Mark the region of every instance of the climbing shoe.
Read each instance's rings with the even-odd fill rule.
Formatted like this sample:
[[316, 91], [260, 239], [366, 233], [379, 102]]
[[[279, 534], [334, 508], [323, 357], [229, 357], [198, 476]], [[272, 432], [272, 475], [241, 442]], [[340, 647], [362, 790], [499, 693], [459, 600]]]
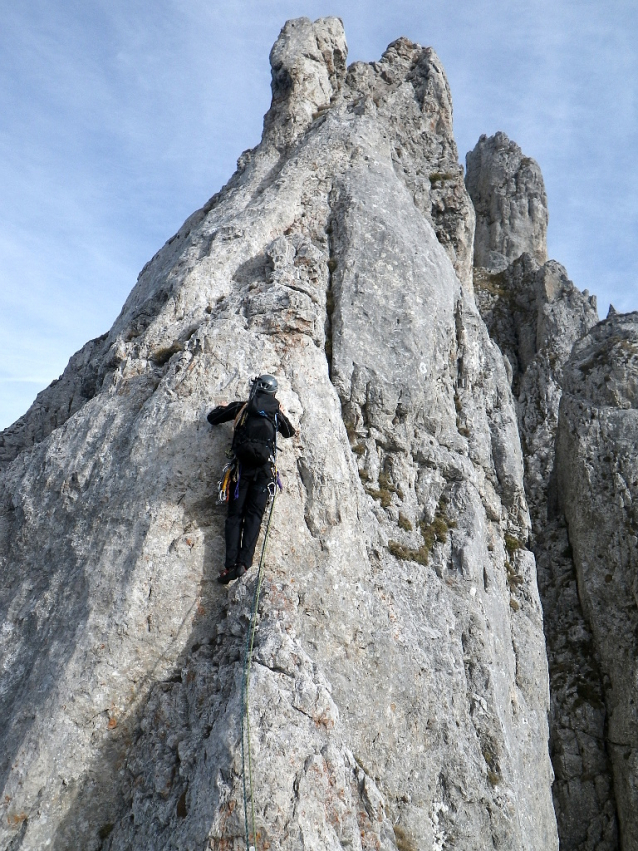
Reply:
[[247, 571], [246, 565], [238, 564], [231, 568], [226, 569], [218, 576], [217, 581], [224, 585], [244, 575]]
[[227, 584], [231, 581], [236, 578], [235, 572], [236, 568], [232, 566], [231, 568], [227, 568], [217, 577], [217, 581], [222, 584]]

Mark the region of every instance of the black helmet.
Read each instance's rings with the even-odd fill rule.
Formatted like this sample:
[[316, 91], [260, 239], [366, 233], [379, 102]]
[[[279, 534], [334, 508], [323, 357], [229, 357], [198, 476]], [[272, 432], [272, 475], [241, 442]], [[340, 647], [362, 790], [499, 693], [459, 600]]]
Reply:
[[275, 394], [278, 388], [278, 383], [274, 376], [268, 374], [264, 374], [255, 379], [255, 389], [259, 392], [264, 392], [273, 395]]

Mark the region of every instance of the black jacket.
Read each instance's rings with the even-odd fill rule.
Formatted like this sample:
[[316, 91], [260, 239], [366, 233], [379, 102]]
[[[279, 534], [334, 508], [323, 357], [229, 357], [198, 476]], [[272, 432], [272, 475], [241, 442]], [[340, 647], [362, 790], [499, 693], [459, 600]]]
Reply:
[[[207, 416], [208, 421], [211, 425], [215, 425], [230, 421], [235, 419], [241, 409], [246, 403], [245, 401], [239, 401], [224, 405], [218, 406], [211, 411]], [[257, 393], [256, 399], [258, 404], [260, 397], [265, 397], [265, 401], [271, 402], [273, 401], [277, 402], [277, 429], [284, 438], [289, 438], [295, 435], [296, 431], [286, 416], [282, 412], [278, 402], [274, 397], [269, 394], [265, 394]]]
[[[257, 392], [255, 399], [258, 405], [263, 404], [264, 408], [277, 417], [277, 431], [285, 438], [290, 438], [296, 433], [294, 428], [288, 419], [281, 410], [278, 400], [271, 395]], [[215, 425], [230, 421], [235, 419], [246, 402], [238, 401], [227, 405], [217, 406], [206, 417], [211, 425]], [[242, 465], [241, 474], [244, 478], [254, 478], [260, 469], [270, 469], [267, 464], [260, 468], [255, 468]]]

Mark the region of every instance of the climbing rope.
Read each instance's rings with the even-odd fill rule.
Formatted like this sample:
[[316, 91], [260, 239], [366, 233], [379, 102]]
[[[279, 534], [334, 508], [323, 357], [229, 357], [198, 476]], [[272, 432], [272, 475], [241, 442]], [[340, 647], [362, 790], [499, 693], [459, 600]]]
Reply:
[[[253, 598], [249, 628], [247, 632], [244, 659], [242, 689], [242, 706], [241, 717], [242, 765], [246, 851], [254, 851], [256, 843], [255, 816], [253, 792], [251, 750], [249, 712], [249, 682], [257, 615], [266, 549], [276, 497], [278, 478], [277, 474], [274, 487], [271, 493], [271, 505], [263, 542]], [[250, 804], [253, 846], [249, 841], [248, 808], [248, 795], [250, 795]], [[247, 751], [248, 772], [246, 772], [246, 749]]]

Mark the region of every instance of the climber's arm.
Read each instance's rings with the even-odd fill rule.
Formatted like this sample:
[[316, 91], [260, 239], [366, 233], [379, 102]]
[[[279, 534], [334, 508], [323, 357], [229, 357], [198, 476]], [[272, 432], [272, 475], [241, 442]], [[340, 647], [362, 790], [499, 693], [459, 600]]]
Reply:
[[240, 401], [231, 403], [228, 405], [219, 405], [212, 410], [207, 416], [208, 422], [212, 425], [217, 425], [232, 420], [236, 417], [244, 403]]
[[279, 413], [277, 415], [277, 424], [278, 430], [284, 438], [289, 438], [295, 435], [296, 431], [280, 407]]

